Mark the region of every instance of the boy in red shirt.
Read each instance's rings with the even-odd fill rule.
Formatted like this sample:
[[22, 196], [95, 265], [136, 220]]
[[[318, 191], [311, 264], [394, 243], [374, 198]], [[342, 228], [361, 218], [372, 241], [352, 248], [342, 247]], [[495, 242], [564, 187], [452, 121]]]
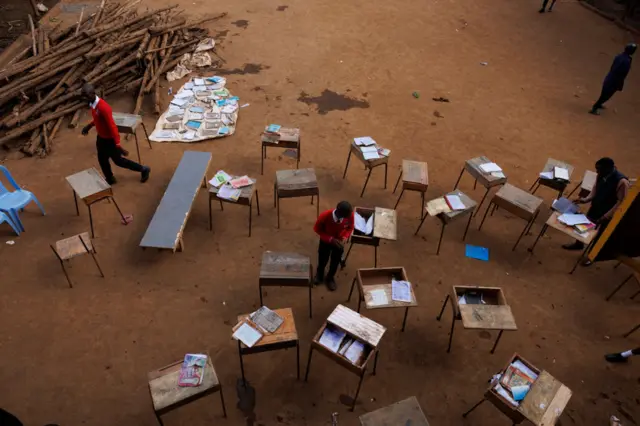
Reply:
[[149, 179], [150, 168], [139, 164], [124, 157], [128, 156], [129, 152], [120, 146], [120, 136], [116, 125], [113, 118], [111, 107], [102, 99], [96, 96], [94, 87], [88, 83], [82, 87], [81, 93], [83, 99], [89, 102], [93, 120], [82, 129], [82, 134], [87, 135], [91, 128], [95, 126], [97, 133], [97, 140], [96, 144], [99, 163], [106, 180], [110, 185], [116, 183], [116, 179], [113, 175], [109, 161], [110, 158], [117, 166], [141, 173], [141, 182], [145, 182]]
[[[354, 215], [352, 205], [346, 201], [341, 201], [336, 208], [325, 211], [320, 214], [314, 226], [314, 231], [318, 234], [320, 238], [318, 250], [318, 267], [314, 283], [319, 284], [324, 280], [331, 291], [335, 291], [337, 287], [335, 280], [335, 275], [343, 254], [344, 249], [344, 245], [354, 230]], [[330, 259], [330, 264], [328, 273], [325, 280], [324, 272], [327, 264]]]

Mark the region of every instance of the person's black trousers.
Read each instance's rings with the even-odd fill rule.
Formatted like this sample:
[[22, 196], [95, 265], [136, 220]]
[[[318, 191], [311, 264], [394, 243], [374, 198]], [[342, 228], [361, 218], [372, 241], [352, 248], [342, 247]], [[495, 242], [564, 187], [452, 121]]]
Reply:
[[[540, 10], [545, 10], [546, 7], [549, 1], [550, 0], [543, 0], [542, 9]], [[549, 11], [551, 11], [554, 6], [556, 2], [556, 0], [552, 0], [551, 6], [549, 7]]]
[[96, 143], [97, 153], [98, 159], [102, 172], [106, 179], [111, 179], [113, 176], [109, 160], [111, 159], [116, 166], [138, 172], [143, 172], [143, 166], [122, 156], [122, 154], [116, 145], [114, 140], [102, 138], [98, 135]]
[[603, 85], [600, 97], [598, 99], [594, 105], [593, 106], [593, 110], [596, 110], [602, 108], [604, 103], [608, 101], [616, 92], [617, 90], [613, 87], [609, 85]]
[[330, 244], [324, 242], [320, 239], [318, 249], [318, 261], [317, 278], [321, 279], [321, 280], [325, 278], [324, 274], [327, 263], [330, 261], [329, 269], [327, 274], [325, 279], [333, 279], [335, 276], [343, 254], [343, 248]]

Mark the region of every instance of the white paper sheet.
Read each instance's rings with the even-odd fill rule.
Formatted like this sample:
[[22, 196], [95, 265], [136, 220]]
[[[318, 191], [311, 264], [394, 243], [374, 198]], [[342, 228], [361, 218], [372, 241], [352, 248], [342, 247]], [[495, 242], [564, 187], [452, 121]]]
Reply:
[[363, 152], [363, 156], [365, 160], [379, 159], [380, 157], [376, 148], [375, 152]]
[[552, 179], [554, 178], [554, 174], [553, 171], [549, 171], [551, 172], [542, 172], [540, 173], [540, 177], [544, 179]]
[[566, 225], [571, 226], [582, 224], [586, 224], [591, 223], [589, 219], [583, 214], [570, 214], [566, 213], [558, 216], [558, 221]]
[[493, 176], [497, 178], [505, 178], [505, 174], [501, 171], [497, 172], [490, 172], [491, 176]]
[[170, 103], [179, 107], [182, 107], [188, 103], [188, 99], [176, 97], [174, 97], [174, 99]]
[[222, 170], [219, 170], [209, 182], [211, 185], [217, 188], [232, 179], [232, 177], [228, 174]]
[[243, 323], [233, 334], [232, 336], [234, 339], [239, 340], [243, 343], [248, 347], [253, 347], [263, 336], [260, 332], [246, 323]]
[[335, 328], [326, 327], [318, 342], [335, 353], [339, 350], [340, 344], [346, 335], [346, 332]]
[[182, 138], [186, 140], [191, 140], [195, 139], [196, 133], [197, 132], [192, 130], [185, 132], [182, 136]]
[[367, 146], [376, 144], [376, 143], [371, 137], [367, 136], [363, 137], [358, 137], [354, 138], [354, 142], [359, 146]]
[[554, 171], [553, 173], [555, 178], [569, 181], [569, 173], [567, 169], [566, 168], [558, 167], [554, 167]]
[[363, 342], [356, 339], [349, 347], [347, 351], [345, 352], [344, 356], [350, 361], [355, 364], [359, 361], [364, 351], [365, 346]]
[[189, 98], [193, 96], [194, 94], [192, 90], [182, 90], [182, 91], [176, 94], [175, 97], [176, 98], [182, 99], [183, 98]]
[[482, 164], [479, 166], [482, 171], [486, 173], [497, 172], [501, 172], [502, 170], [496, 163], [490, 162], [491, 163], [486, 163]]
[[157, 130], [152, 133], [152, 137], [153, 136], [160, 139], [172, 139], [176, 136], [175, 131], [171, 130], [161, 130], [159, 131]]
[[458, 195], [446, 195], [446, 199], [448, 203], [452, 210], [463, 210], [466, 208], [464, 204]]
[[370, 235], [373, 231], [373, 221], [374, 215], [370, 216], [368, 220], [367, 220], [358, 213], [356, 211], [354, 214], [354, 228], [366, 235]]
[[402, 302], [412, 302], [411, 293], [411, 286], [410, 282], [406, 281], [399, 281], [394, 279], [392, 282], [392, 300]]
[[241, 189], [235, 189], [230, 185], [224, 185], [219, 188], [217, 195], [219, 198], [236, 201], [239, 197], [241, 193]]
[[204, 86], [206, 84], [204, 79], [202, 78], [194, 78], [193, 81], [194, 86]]
[[376, 146], [361, 146], [360, 149], [362, 153], [377, 152], [378, 150]]
[[378, 289], [368, 292], [371, 297], [371, 299], [369, 305], [372, 306], [378, 306], [387, 305], [389, 302], [386, 292], [382, 289]]
[[189, 90], [193, 88], [194, 84], [191, 82], [187, 82], [186, 84], [185, 82], [184, 89], [185, 89]]

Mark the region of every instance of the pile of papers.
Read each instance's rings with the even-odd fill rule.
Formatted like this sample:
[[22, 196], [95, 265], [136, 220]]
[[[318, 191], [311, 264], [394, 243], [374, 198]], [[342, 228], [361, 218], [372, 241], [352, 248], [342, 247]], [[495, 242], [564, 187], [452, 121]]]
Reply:
[[367, 353], [365, 343], [348, 335], [344, 331], [330, 325], [327, 325], [320, 338], [319, 343], [331, 351], [340, 355], [347, 359], [352, 363], [356, 365], [361, 365], [364, 360]]
[[490, 162], [488, 163], [484, 163], [479, 166], [482, 172], [489, 174], [497, 178], [504, 178], [505, 176], [501, 168], [496, 163]]
[[198, 77], [184, 84], [175, 95], [168, 108], [157, 121], [156, 126], [149, 139], [156, 142], [193, 142], [230, 135], [234, 133], [239, 111], [238, 103], [240, 98], [231, 95], [226, 88], [226, 79], [218, 76]]
[[586, 234], [589, 230], [594, 229], [596, 225], [589, 220], [584, 214], [565, 213], [558, 216], [558, 221], [570, 227], [573, 227], [576, 232], [580, 234]]
[[561, 167], [554, 167], [553, 170], [540, 173], [540, 178], [547, 179], [551, 180], [552, 179], [560, 180], [569, 182], [569, 173], [568, 169]]
[[183, 387], [193, 387], [200, 386], [202, 383], [204, 378], [204, 374], [207, 362], [207, 356], [202, 354], [186, 354], [180, 371], [178, 382], [178, 386]]
[[468, 291], [458, 297], [458, 302], [460, 305], [473, 304], [486, 304], [484, 300], [483, 301], [483, 296], [481, 292], [473, 291]]
[[427, 203], [426, 208], [427, 213], [431, 216], [435, 216], [442, 213], [447, 213], [451, 212], [451, 209], [447, 203], [444, 197], [439, 197], [439, 198], [432, 200]]
[[493, 381], [495, 391], [508, 401], [512, 405], [517, 407], [529, 391], [532, 385], [539, 376], [520, 360], [516, 360], [508, 367], [502, 375], [495, 377]]
[[358, 137], [354, 138], [354, 142], [360, 149], [362, 153], [365, 160], [372, 160], [379, 159], [383, 157], [388, 157], [391, 151], [388, 149], [380, 147], [370, 136], [366, 136], [364, 137]]
[[562, 198], [557, 199], [552, 202], [552, 209], [562, 214], [568, 213], [570, 214], [577, 213], [579, 209], [578, 206], [568, 199], [564, 197], [560, 197]]
[[372, 235], [373, 231], [374, 217], [373, 213], [367, 220], [357, 212], [354, 212], [354, 226], [356, 230], [365, 235]]
[[241, 195], [241, 189], [234, 188], [231, 184], [227, 183], [218, 188], [217, 197], [223, 199], [235, 202], [237, 202]]
[[266, 306], [263, 306], [256, 311], [252, 313], [233, 327], [233, 338], [240, 341], [248, 347], [252, 347], [262, 339], [265, 335], [274, 333], [283, 325], [284, 319]]

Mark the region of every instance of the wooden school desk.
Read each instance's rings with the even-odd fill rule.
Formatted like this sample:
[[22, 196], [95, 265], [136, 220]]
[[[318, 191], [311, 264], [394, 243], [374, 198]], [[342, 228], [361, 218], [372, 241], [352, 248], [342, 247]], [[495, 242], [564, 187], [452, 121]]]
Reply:
[[[223, 210], [223, 203], [226, 203], [247, 206], [249, 210], [249, 237], [251, 237], [252, 223], [252, 206], [254, 195], [255, 194], [258, 215], [260, 215], [260, 211], [258, 191], [256, 187], [257, 182], [254, 184], [241, 188], [241, 194], [237, 201], [220, 198], [217, 196], [219, 188], [208, 183], [209, 193], [209, 227], [212, 231], [212, 211], [211, 204], [213, 200], [217, 199], [220, 203], [221, 210]], [[233, 175], [233, 179], [240, 177], [241, 176]]]
[[584, 257], [595, 241], [595, 238], [599, 231], [595, 229], [590, 230], [584, 234], [577, 233], [574, 228], [566, 225], [558, 221], [558, 217], [562, 214], [558, 212], [553, 212], [544, 225], [541, 230], [533, 245], [529, 250], [532, 253], [541, 237], [545, 234], [548, 228], [550, 227], [578, 241], [583, 243], [585, 247], [581, 255], [579, 256], [570, 273], [574, 272], [580, 262]]
[[96, 251], [87, 232], [82, 233], [56, 242], [55, 246], [51, 245], [53, 251], [60, 262], [64, 274], [69, 284], [69, 288], [74, 288], [66, 270], [64, 262], [81, 255], [90, 254], [101, 275], [104, 279], [104, 275], [95, 255]]
[[[473, 216], [473, 212], [477, 205], [477, 203], [460, 190], [455, 190], [445, 195], [457, 195], [465, 206], [465, 209], [461, 210], [453, 210], [447, 213], [441, 213], [436, 216], [441, 222], [442, 226], [436, 253], [438, 256], [441, 245], [445, 229], [447, 225], [464, 217], [467, 215], [469, 216], [465, 230], [462, 239], [463, 242], [466, 238], [466, 236]], [[428, 214], [425, 209], [424, 214], [418, 227], [413, 235], [417, 235]]]
[[[370, 309], [405, 308], [401, 331], [405, 330], [408, 313], [410, 307], [418, 306], [416, 298], [413, 283], [411, 286], [411, 302], [406, 302], [394, 301], [392, 298], [392, 279], [409, 281], [404, 267], [388, 267], [385, 268], [358, 269], [352, 283], [347, 301], [350, 301], [356, 283], [357, 281], [359, 295], [357, 312], [360, 312], [361, 302], [365, 300], [365, 308]], [[380, 290], [384, 292], [388, 303], [378, 304], [374, 301], [372, 293]]]
[[316, 196], [317, 200], [317, 216], [319, 216], [319, 189], [315, 169], [311, 168], [306, 169], [292, 170], [280, 170], [276, 172], [276, 179], [274, 185], [274, 205], [277, 209], [277, 224], [280, 229], [280, 198], [291, 198], [311, 196], [311, 204], [313, 204], [313, 197]]
[[296, 168], [299, 168], [299, 166], [301, 155], [301, 146], [300, 129], [296, 128], [280, 128], [278, 134], [263, 132], [261, 136], [261, 147], [262, 151], [261, 156], [261, 176], [264, 171], [264, 160], [267, 154], [267, 148], [278, 148], [295, 150], [297, 155], [297, 161]]
[[429, 423], [420, 406], [415, 396], [406, 399], [363, 415], [359, 417], [361, 426], [429, 426]]
[[[462, 286], [453, 286], [451, 293], [446, 296], [437, 320], [440, 321], [448, 300], [451, 302], [452, 314], [452, 322], [447, 352], [450, 352], [454, 332], [455, 322], [461, 319], [464, 329], [489, 330], [500, 330], [493, 347], [490, 351], [493, 355], [504, 330], [515, 331], [517, 327], [510, 307], [507, 303], [502, 288], [494, 287]], [[485, 304], [463, 304], [459, 303], [459, 297], [470, 291], [481, 293]]]
[[496, 208], [499, 207], [516, 216], [528, 222], [511, 250], [515, 250], [521, 239], [532, 227], [539, 213], [543, 200], [525, 191], [507, 183], [502, 186], [494, 196], [485, 213], [479, 227], [480, 230], [493, 204], [492, 216]]
[[111, 186], [105, 180], [98, 172], [95, 168], [90, 168], [66, 177], [67, 182], [71, 187], [73, 191], [74, 199], [77, 215], [80, 215], [78, 204], [78, 197], [83, 201], [88, 208], [90, 222], [91, 236], [93, 239], [95, 236], [92, 215], [91, 205], [97, 202], [105, 199], [112, 200], [114, 205], [121, 217], [123, 224], [128, 224], [115, 200]]
[[351, 143], [343, 176], [345, 180], [350, 161], [351, 155], [354, 154], [359, 161], [362, 162], [366, 171], [368, 168], [368, 173], [361, 192], [360, 197], [362, 197], [364, 193], [369, 179], [374, 168], [380, 166], [384, 166], [385, 170], [384, 179], [384, 189], [388, 188], [387, 187], [387, 182], [388, 156], [381, 156], [377, 159], [365, 160], [362, 152], [359, 146], [354, 142]]
[[[313, 339], [311, 343], [305, 377], [306, 382], [308, 379], [312, 356], [314, 349], [345, 368], [349, 371], [359, 376], [360, 378], [350, 411], [354, 410], [367, 366], [375, 354], [374, 364], [372, 374], [375, 375], [378, 357], [378, 346], [380, 341], [386, 330], [386, 328], [375, 322], [342, 305], [338, 305], [323, 324]], [[328, 325], [344, 331], [349, 336], [364, 342], [367, 351], [369, 351], [361, 365], [353, 364], [350, 360], [336, 352], [333, 352], [320, 343], [320, 339], [325, 329]]]
[[567, 198], [571, 198], [575, 191], [579, 189], [578, 197], [583, 198], [589, 195], [595, 185], [597, 178], [597, 173], [592, 171], [587, 170], [584, 175], [582, 179], [576, 186], [567, 196]]
[[[608, 301], [628, 282], [633, 279], [637, 285], [640, 285], [640, 260], [626, 256], [619, 256], [618, 259], [619, 263], [624, 265], [631, 269], [631, 274], [607, 296], [605, 300]], [[633, 300], [634, 298], [640, 294], [640, 291], [638, 291], [629, 298]]]
[[150, 149], [153, 149], [149, 139], [148, 133], [143, 121], [142, 116], [138, 115], [114, 112], [113, 113], [113, 118], [119, 133], [130, 135], [130, 134], [134, 135], [136, 145], [137, 157], [139, 164], [141, 161], [139, 143], [137, 135], [137, 131], [138, 125], [142, 127]]
[[490, 192], [491, 188], [502, 185], [507, 182], [507, 177], [499, 177], [483, 171], [479, 166], [493, 162], [483, 155], [466, 161], [455, 184], [453, 189], [456, 190], [465, 171], [466, 171], [475, 179], [474, 186], [475, 191], [478, 182], [487, 189], [482, 198], [474, 215], [479, 211], [485, 199]]
[[312, 266], [309, 257], [294, 253], [290, 253], [267, 251], [263, 254], [259, 277], [260, 306], [263, 306], [263, 302], [262, 287], [273, 286], [296, 287], [303, 287], [308, 288], [309, 294], [309, 314], [312, 319], [312, 291], [313, 287], [312, 274]]
[[529, 391], [517, 407], [512, 404], [495, 390], [495, 385], [491, 385], [485, 392], [483, 399], [462, 415], [464, 419], [485, 401], [489, 401], [512, 421], [514, 426], [526, 420], [536, 426], [554, 426], [563, 412], [572, 395], [572, 391], [544, 370], [542, 371], [516, 353], [500, 373], [502, 375], [515, 360], [519, 360], [539, 376], [533, 383]]
[[[265, 333], [263, 337], [251, 348], [245, 346], [242, 342], [238, 340], [238, 348], [242, 378], [244, 384], [246, 385], [243, 358], [243, 356], [259, 353], [290, 348], [296, 348], [297, 370], [297, 378], [300, 379], [299, 346], [299, 341], [292, 310], [291, 308], [274, 309], [274, 312], [285, 320], [280, 327], [273, 333]], [[250, 314], [244, 314], [237, 317], [238, 323], [247, 318]]]
[[402, 168], [393, 192], [395, 192], [402, 178], [402, 190], [393, 209], [396, 210], [405, 190], [419, 192], [421, 195], [421, 200], [420, 215], [422, 218], [422, 214], [425, 204], [425, 194], [428, 188], [428, 166], [426, 162], [422, 162], [407, 160], [403, 160], [402, 164]]
[[539, 176], [537, 178], [534, 182], [529, 191], [533, 194], [542, 186], [545, 186], [558, 191], [558, 198], [562, 197], [563, 194], [569, 184], [574, 168], [572, 165], [552, 158], [549, 158], [542, 171], [543, 172], [549, 172], [553, 173], [555, 167], [565, 168], [568, 172], [569, 177], [568, 181], [554, 178], [550, 179]]
[[204, 371], [204, 378], [202, 384], [196, 387], [182, 387], [178, 386], [178, 382], [183, 361], [179, 361], [154, 371], [148, 373], [148, 383], [155, 414], [159, 424], [163, 426], [162, 415], [182, 406], [216, 392], [220, 392], [221, 401], [224, 417], [227, 417], [225, 405], [221, 385], [211, 361], [210, 357], [207, 357], [207, 365]]
[[366, 245], [374, 247], [374, 267], [377, 267], [377, 258], [378, 248], [381, 239], [393, 241], [397, 240], [397, 215], [395, 210], [381, 208], [379, 207], [372, 208], [360, 207], [355, 207], [355, 211], [368, 220], [373, 214], [373, 230], [372, 235], [366, 235], [354, 232], [350, 239], [350, 244], [349, 248], [341, 262], [341, 268], [344, 268], [352, 248], [354, 244]]

